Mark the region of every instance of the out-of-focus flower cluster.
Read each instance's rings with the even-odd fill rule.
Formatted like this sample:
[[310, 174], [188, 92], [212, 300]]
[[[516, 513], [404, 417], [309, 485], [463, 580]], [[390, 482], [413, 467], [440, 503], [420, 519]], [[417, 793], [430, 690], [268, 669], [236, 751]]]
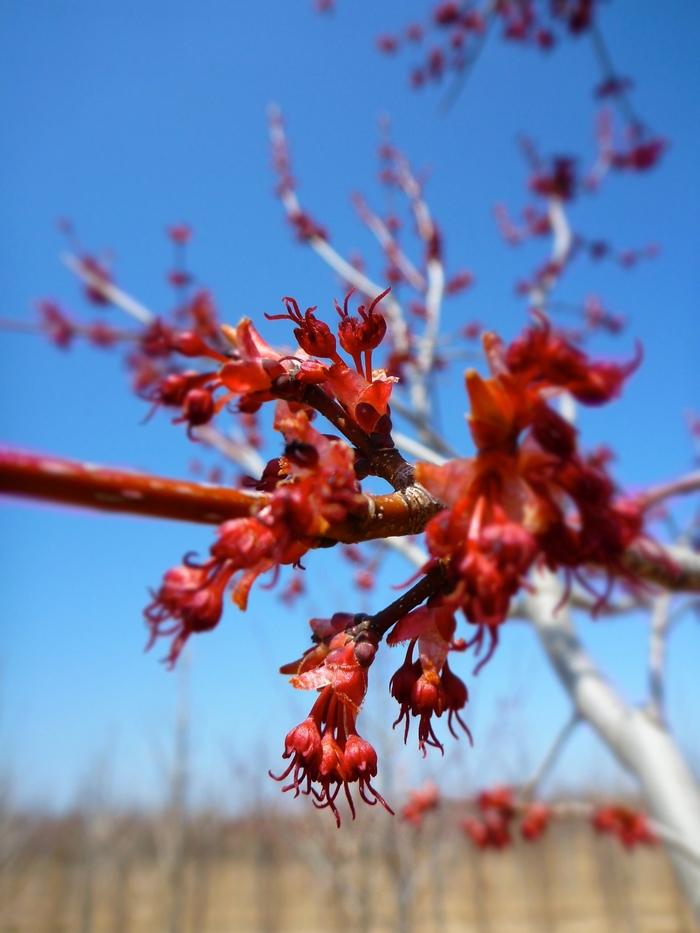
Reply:
[[477, 455], [440, 466], [419, 462], [416, 476], [447, 508], [432, 519], [426, 527], [426, 541], [432, 557], [425, 570], [437, 562], [447, 563], [449, 582], [445, 592], [434, 600], [434, 612], [461, 611], [477, 630], [472, 642], [478, 650], [487, 633], [491, 649], [496, 645], [498, 628], [507, 617], [512, 600], [524, 582], [526, 574], [538, 559], [551, 570], [563, 569], [569, 577], [586, 583], [582, 573], [590, 563], [608, 570], [610, 581], [623, 571], [620, 558], [630, 542], [641, 535], [643, 524], [642, 510], [632, 502], [617, 498], [614, 485], [602, 463], [579, 452], [577, 430], [549, 404], [551, 396], [565, 391], [584, 405], [601, 405], [614, 397], [639, 363], [640, 352], [628, 363], [595, 362], [565, 340], [541, 317], [507, 348], [493, 333], [483, 337], [491, 372], [489, 379], [468, 370], [466, 382], [471, 405], [469, 424]]

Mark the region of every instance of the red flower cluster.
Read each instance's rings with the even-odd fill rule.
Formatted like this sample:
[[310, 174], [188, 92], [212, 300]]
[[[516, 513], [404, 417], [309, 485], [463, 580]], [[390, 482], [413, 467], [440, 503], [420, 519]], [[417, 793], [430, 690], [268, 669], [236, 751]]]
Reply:
[[616, 836], [626, 849], [631, 849], [638, 845], [652, 845], [657, 842], [657, 838], [649, 826], [647, 816], [643, 813], [622, 805], [609, 805], [598, 807], [592, 817], [592, 824], [595, 830], [603, 834], [610, 834]]
[[[157, 320], [142, 338], [139, 353], [152, 360], [169, 360], [172, 354], [213, 360], [218, 366], [210, 371], [170, 371], [152, 382], [146, 396], [155, 404], [181, 408], [180, 420], [192, 427], [206, 423], [236, 396], [241, 413], [250, 417], [263, 403], [281, 397], [291, 401], [279, 402], [274, 428], [286, 439], [284, 455], [269, 462], [255, 487], [268, 493], [265, 506], [253, 516], [233, 519], [221, 525], [207, 561], [199, 565], [187, 558], [184, 565], [169, 571], [144, 614], [151, 631], [149, 646], [160, 636], [173, 637], [167, 660], [172, 666], [190, 634], [214, 628], [222, 615], [224, 590], [231, 584], [234, 602], [244, 609], [252, 584], [259, 575], [285, 564], [298, 565], [303, 554], [336, 523], [367, 509], [360, 489], [353, 450], [344, 442], [319, 433], [310, 425], [314, 412], [294, 400], [306, 384], [320, 387], [329, 404], [340, 404], [358, 428], [386, 438], [390, 429], [388, 401], [395, 379], [372, 369], [372, 354], [386, 334], [386, 323], [377, 308], [386, 291], [352, 315], [347, 297], [342, 308], [335, 304], [340, 318], [336, 337], [311, 307], [302, 313], [294, 298], [284, 298], [286, 313], [267, 317], [291, 319], [300, 351], [295, 355], [284, 355], [268, 345], [247, 318], [236, 327], [221, 327], [225, 344], [208, 342], [213, 328], [213, 307], [202, 292], [193, 302], [196, 330], [177, 331]], [[354, 371], [338, 353], [337, 344], [354, 359]]]
[[174, 636], [167, 661], [173, 665], [190, 634], [212, 629], [222, 616], [224, 591], [237, 573], [241, 575], [232, 590], [233, 601], [242, 609], [246, 608], [249, 591], [258, 576], [283, 564], [298, 564], [303, 555], [327, 530], [329, 525], [366, 508], [355, 473], [353, 451], [344, 442], [321, 435], [311, 425], [308, 413], [303, 410], [292, 411], [286, 403], [279, 403], [275, 425], [287, 442], [287, 455], [273, 462], [267, 480], [270, 493], [266, 505], [253, 517], [230, 519], [219, 527], [217, 539], [210, 549], [211, 558], [200, 566], [186, 559], [185, 565], [166, 572], [162, 585], [145, 611], [145, 616], [151, 631], [150, 647], [159, 636]]
[[85, 254], [80, 257], [80, 265], [88, 280], [85, 285], [84, 290], [85, 296], [90, 303], [99, 306], [106, 306], [111, 303], [102, 286], [110, 286], [112, 282], [111, 272], [104, 263], [91, 255]]
[[371, 806], [380, 803], [388, 812], [394, 813], [370, 782], [377, 774], [377, 757], [374, 748], [356, 732], [356, 719], [367, 690], [368, 669], [374, 659], [377, 645], [373, 640], [357, 640], [342, 632], [333, 637], [327, 645], [307, 653], [299, 663], [298, 672], [290, 681], [297, 689], [315, 689], [320, 692], [306, 720], [290, 731], [286, 737], [283, 758], [292, 760], [283, 773], [272, 778], [281, 782], [291, 776], [290, 782], [282, 790], [311, 796], [316, 808], [331, 808], [339, 827], [341, 817], [335, 802], [341, 789], [343, 789], [354, 820], [355, 808], [350, 789], [350, 784], [357, 784], [360, 797]]
[[[257, 371], [257, 381], [248, 381], [248, 369], [237, 363], [229, 364], [222, 373], [224, 384], [237, 393], [257, 392], [253, 399], [266, 400], [265, 391], [279, 375], [287, 375], [297, 381], [318, 383], [329, 396], [339, 402], [361, 428], [368, 432], [388, 433], [388, 403], [396, 378], [388, 376], [384, 370], [372, 370], [372, 354], [386, 335], [386, 323], [377, 306], [388, 293], [387, 288], [367, 306], [359, 304], [356, 316], [349, 312], [349, 302], [352, 292], [347, 295], [342, 308], [335, 302], [340, 321], [337, 330], [337, 340], [343, 350], [351, 356], [355, 367], [354, 372], [337, 352], [336, 338], [328, 325], [315, 316], [315, 307], [307, 308], [303, 315], [295, 299], [285, 298], [286, 313], [281, 315], [266, 315], [270, 320], [289, 319], [295, 324], [294, 333], [302, 353], [294, 357], [283, 357], [266, 347], [249, 322], [243, 322], [236, 330], [246, 323], [256, 345], [251, 347], [246, 356], [251, 361], [257, 353], [260, 360], [267, 349], [264, 372]], [[230, 329], [226, 330], [234, 345], [243, 350], [243, 341]], [[277, 370], [267, 362], [274, 357], [282, 370]], [[329, 359], [331, 364], [323, 364], [312, 356]]]
[[[265, 402], [284, 395], [292, 385], [317, 384], [345, 408], [360, 427], [369, 432], [388, 432], [388, 403], [395, 380], [382, 370], [372, 371], [372, 354], [385, 335], [387, 324], [376, 308], [388, 289], [366, 306], [360, 304], [357, 318], [349, 313], [347, 297], [343, 309], [338, 307], [340, 318], [338, 337], [341, 347], [352, 356], [357, 371], [352, 370], [336, 351], [336, 339], [327, 324], [318, 320], [310, 307], [303, 315], [294, 298], [285, 298], [286, 314], [267, 316], [271, 319], [291, 319], [297, 326], [293, 329], [302, 352], [295, 355], [284, 355], [265, 342], [249, 319], [245, 318], [235, 327], [224, 325], [217, 327], [214, 308], [206, 292], [198, 293], [188, 307], [195, 324], [195, 329], [178, 331], [158, 320], [148, 327], [130, 361], [137, 374], [137, 385], [142, 394], [156, 406], [180, 407], [182, 413], [175, 421], [187, 423], [190, 428], [207, 423], [237, 395], [240, 413], [253, 414]], [[186, 357], [211, 359], [219, 364], [219, 368], [206, 372], [172, 370], [171, 359], [173, 354]], [[330, 365], [314, 357], [330, 358]]]
[[610, 168], [623, 171], [644, 172], [654, 168], [668, 148], [668, 141], [662, 137], [654, 135], [649, 129], [638, 122], [628, 124], [624, 132], [622, 142], [616, 142], [616, 131], [612, 114], [607, 108], [598, 114], [597, 133], [599, 152], [598, 165], [589, 181], [589, 187], [595, 187], [600, 177]]
[[556, 0], [550, 3], [539, 3], [534, 0], [502, 0], [495, 4], [484, 3], [481, 8], [453, 0], [439, 0], [433, 7], [426, 23], [412, 22], [401, 33], [385, 33], [377, 37], [376, 43], [378, 51], [392, 56], [404, 46], [417, 46], [427, 41], [428, 36], [435, 41], [424, 50], [422, 62], [411, 71], [410, 79], [413, 87], [418, 88], [431, 81], [439, 81], [449, 72], [462, 72], [477, 55], [491, 17], [501, 21], [502, 35], [505, 40], [549, 51], [556, 43], [559, 34], [580, 35], [591, 27], [594, 16], [594, 0]]
[[[447, 562], [450, 583], [445, 594], [438, 599], [438, 604], [453, 612], [461, 608], [471, 623], [489, 628], [492, 650], [497, 639], [497, 626], [506, 618], [512, 598], [522, 585], [525, 575], [538, 557], [551, 569], [564, 568], [571, 578], [590, 562], [619, 574], [623, 549], [642, 532], [642, 511], [629, 502], [615, 500], [613, 484], [602, 466], [579, 454], [576, 430], [547, 403], [552, 394], [565, 391], [584, 404], [600, 405], [618, 394], [625, 380], [640, 362], [640, 352], [630, 363], [593, 362], [541, 318], [506, 349], [494, 334], [485, 334], [483, 340], [492, 373], [488, 380], [469, 370], [466, 381], [472, 407], [468, 422], [477, 450], [476, 456], [439, 466], [423, 463], [417, 464], [417, 479], [447, 507], [427, 524], [426, 539], [432, 557], [427, 567], [438, 561]], [[476, 635], [480, 647], [483, 629]]]
[[76, 337], [82, 337], [94, 346], [102, 348], [106, 348], [115, 344], [119, 338], [119, 333], [107, 324], [101, 321], [96, 321], [86, 325], [81, 325], [72, 320], [55, 301], [48, 300], [42, 300], [36, 303], [40, 319], [40, 328], [54, 345], [62, 349], [68, 349]]
[[[454, 729], [454, 719], [472, 742], [471, 733], [459, 714], [468, 701], [468, 692], [465, 684], [451, 670], [447, 661], [449, 651], [462, 648], [463, 644], [455, 644], [453, 640], [456, 624], [452, 610], [442, 606], [424, 606], [413, 611], [399, 621], [387, 638], [389, 646], [409, 641], [404, 662], [391, 678], [390, 691], [399, 704], [400, 711], [394, 727], [405, 719], [404, 741], [407, 740], [411, 716], [418, 718], [418, 746], [425, 757], [428, 745], [444, 751], [433, 729], [432, 716], [439, 718], [446, 712], [449, 730], [454, 737], [458, 737]], [[414, 650], [417, 643], [420, 655], [414, 661]]]
[[525, 841], [535, 841], [546, 831], [551, 815], [549, 808], [541, 802], [534, 802], [521, 807], [516, 806], [512, 790], [507, 787], [498, 787], [483, 792], [478, 796], [476, 804], [481, 816], [467, 818], [462, 823], [462, 828], [476, 846], [481, 849], [504, 849], [512, 843], [512, 825], [517, 816], [521, 817], [520, 832]]
[[427, 813], [437, 808], [439, 804], [440, 798], [438, 787], [432, 782], [428, 782], [422, 788], [412, 791], [407, 802], [402, 809], [400, 813], [401, 819], [417, 828], [421, 826], [424, 818]]
[[551, 164], [546, 170], [540, 166], [530, 179], [529, 188], [535, 194], [545, 198], [555, 197], [568, 202], [574, 197], [578, 182], [576, 171], [575, 160], [567, 156], [560, 156], [552, 159]]
[[507, 847], [512, 841], [510, 825], [515, 813], [512, 791], [505, 786], [482, 792], [477, 799], [477, 806], [480, 812], [480, 817], [470, 817], [464, 820], [461, 825], [464, 831], [478, 848], [483, 849], [491, 848], [500, 849]]
[[527, 805], [521, 815], [520, 831], [523, 838], [527, 841], [534, 841], [540, 838], [544, 833], [548, 827], [551, 814], [549, 807], [538, 800]]

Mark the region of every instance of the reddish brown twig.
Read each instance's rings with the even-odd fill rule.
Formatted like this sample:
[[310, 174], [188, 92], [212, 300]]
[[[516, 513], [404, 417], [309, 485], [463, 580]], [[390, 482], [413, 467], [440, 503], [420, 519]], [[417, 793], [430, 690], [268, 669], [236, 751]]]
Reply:
[[[0, 450], [0, 493], [120, 513], [132, 514], [217, 525], [227, 519], [253, 514], [266, 505], [267, 497], [224, 487], [196, 483], [74, 462], [55, 457]], [[367, 511], [365, 515], [354, 516], [332, 526], [322, 543], [354, 543], [374, 539], [417, 534], [423, 530], [429, 519], [443, 507], [419, 485], [415, 484], [388, 495], [366, 495]], [[700, 592], [700, 557], [687, 549], [676, 548], [669, 550], [633, 545], [624, 554], [624, 566], [638, 576], [668, 590]]]
[[229, 518], [248, 516], [259, 510], [266, 501], [266, 497], [223, 487], [212, 486], [56, 458], [0, 449], [0, 493], [108, 511], [211, 524], [218, 524]]
[[[107, 511], [216, 525], [228, 519], [254, 514], [267, 504], [267, 496], [233, 489], [81, 463], [51, 456], [31, 454], [0, 449], [0, 493]], [[352, 543], [395, 535], [417, 534], [442, 506], [417, 485], [392, 494], [366, 496], [367, 513], [336, 524], [323, 543]]]

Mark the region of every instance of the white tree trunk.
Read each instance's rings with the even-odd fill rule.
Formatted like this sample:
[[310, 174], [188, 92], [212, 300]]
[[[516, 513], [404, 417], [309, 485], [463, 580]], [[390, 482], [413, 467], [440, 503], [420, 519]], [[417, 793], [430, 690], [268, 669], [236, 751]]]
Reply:
[[696, 860], [700, 849], [700, 789], [671, 736], [662, 725], [642, 710], [626, 705], [605, 679], [579, 641], [566, 606], [561, 606], [562, 588], [557, 578], [549, 573], [539, 573], [534, 581], [536, 590], [527, 598], [529, 613], [546, 653], [580, 715], [590, 723], [625, 768], [637, 778], [651, 814], [679, 843], [668, 850], [680, 883], [696, 916], [700, 919], [700, 863]]

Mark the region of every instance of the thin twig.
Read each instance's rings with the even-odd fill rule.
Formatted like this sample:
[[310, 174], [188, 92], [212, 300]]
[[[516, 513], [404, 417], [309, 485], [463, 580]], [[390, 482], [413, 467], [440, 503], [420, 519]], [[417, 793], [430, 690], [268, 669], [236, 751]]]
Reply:
[[647, 508], [673, 496], [690, 494], [700, 491], [700, 471], [694, 471], [683, 476], [671, 481], [653, 487], [640, 494], [638, 499], [645, 508]]
[[226, 436], [209, 423], [193, 428], [193, 434], [197, 439], [217, 450], [227, 458], [238, 465], [256, 478], [260, 476], [265, 466], [265, 462], [253, 447], [244, 441], [240, 441]]
[[671, 597], [669, 593], [662, 593], [655, 599], [651, 614], [651, 619], [649, 639], [648, 664], [649, 699], [647, 706], [647, 712], [656, 721], [660, 723], [664, 722], [665, 692], [665, 677], [666, 643], [671, 621], [670, 609]]
[[445, 583], [446, 577], [445, 565], [438, 561], [419, 582], [384, 609], [377, 613], [361, 624], [381, 639], [394, 624], [430, 597], [440, 592]]
[[142, 324], [150, 324], [155, 318], [154, 313], [127, 293], [120, 289], [111, 282], [87, 269], [78, 257], [69, 253], [61, 255], [62, 262], [93, 290], [100, 293], [103, 297]]
[[527, 800], [531, 799], [556, 761], [566, 743], [581, 720], [579, 714], [574, 711], [556, 736], [550, 748], [537, 769], [532, 776], [522, 788], [522, 796]]
[[[591, 23], [589, 30], [595, 54], [599, 64], [604, 82], [613, 79], [619, 79], [620, 76], [615, 67], [607, 44], [595, 19]], [[633, 127], [639, 129], [643, 128], [644, 124], [634, 108], [624, 87], [622, 87], [613, 96], [613, 100], [623, 117]]]
[[460, 456], [458, 452], [451, 446], [436, 432], [428, 425], [423, 425], [422, 420], [415, 412], [414, 410], [392, 395], [391, 404], [392, 410], [398, 413], [417, 428], [421, 428], [421, 432], [425, 435], [425, 443], [429, 444], [437, 453], [441, 454], [450, 459], [456, 458]]
[[446, 463], [447, 459], [439, 454], [431, 448], [417, 440], [400, 432], [394, 431], [392, 436], [397, 446], [405, 451], [412, 456], [439, 466]]
[[570, 256], [574, 241], [572, 231], [565, 211], [563, 198], [551, 196], [548, 201], [548, 214], [552, 236], [552, 247], [550, 257], [550, 265], [554, 271], [542, 277], [530, 291], [530, 301], [533, 306], [544, 307], [551, 291]]
[[[308, 244], [340, 277], [367, 297], [373, 299], [385, 289], [373, 281], [340, 255], [325, 238], [314, 234], [307, 239]], [[399, 353], [407, 353], [410, 348], [410, 338], [401, 307], [394, 297], [390, 295], [382, 302], [382, 312], [385, 314], [395, 348]], [[273, 147], [287, 151], [287, 143], [280, 110], [272, 105], [269, 109], [269, 132]], [[280, 191], [280, 199], [288, 217], [292, 220], [304, 212], [295, 190], [285, 185]]]
[[425, 245], [427, 257], [427, 285], [425, 295], [426, 324], [418, 349], [415, 377], [412, 381], [411, 396], [417, 414], [425, 424], [429, 423], [432, 408], [430, 394], [428, 390], [428, 380], [433, 368], [445, 286], [445, 272], [438, 241], [438, 234], [427, 203], [423, 197], [421, 187], [405, 158], [397, 156], [398, 182], [408, 199], [414, 215], [418, 234]]
[[376, 238], [390, 261], [396, 265], [407, 282], [418, 292], [424, 292], [427, 286], [424, 277], [411, 261], [399, 245], [396, 239], [380, 216], [373, 211], [361, 195], [355, 194], [352, 200], [360, 218]]
[[407, 537], [390, 536], [385, 538], [379, 538], [376, 542], [377, 545], [394, 550], [405, 558], [411, 563], [417, 567], [421, 567], [426, 564], [429, 558], [429, 554], [419, 545]]

